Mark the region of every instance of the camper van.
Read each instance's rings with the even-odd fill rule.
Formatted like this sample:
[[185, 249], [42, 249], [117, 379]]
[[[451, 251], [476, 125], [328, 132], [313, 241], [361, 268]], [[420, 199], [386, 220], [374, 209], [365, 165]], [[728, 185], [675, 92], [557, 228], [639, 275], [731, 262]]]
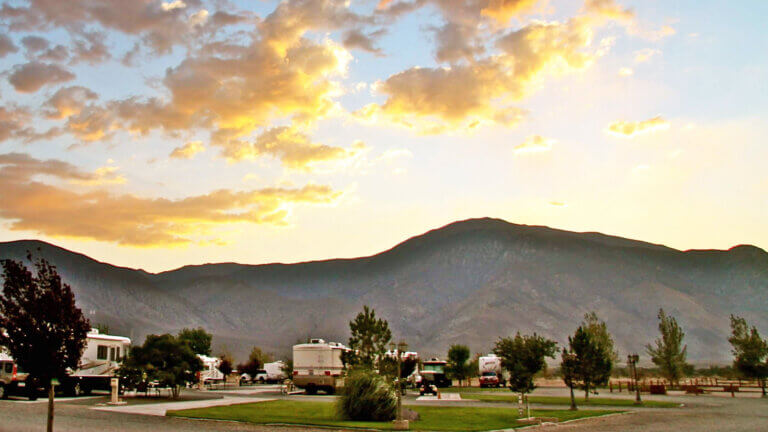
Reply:
[[447, 363], [448, 362], [440, 360], [437, 358], [431, 358], [433, 359], [423, 361], [420, 372], [422, 385], [424, 381], [426, 381], [439, 388], [451, 387], [451, 382], [447, 377], [445, 370]]
[[344, 366], [342, 360], [342, 354], [350, 349], [340, 343], [334, 342], [327, 342], [322, 339], [311, 339], [308, 343], [293, 345], [293, 382], [295, 386], [305, 390], [307, 394], [316, 394], [319, 389], [329, 394], [333, 394], [338, 388], [343, 386], [342, 374]]
[[501, 358], [493, 354], [487, 354], [489, 355], [479, 357], [478, 362], [480, 387], [504, 387], [507, 381], [506, 376], [507, 373], [503, 370], [502, 365]]

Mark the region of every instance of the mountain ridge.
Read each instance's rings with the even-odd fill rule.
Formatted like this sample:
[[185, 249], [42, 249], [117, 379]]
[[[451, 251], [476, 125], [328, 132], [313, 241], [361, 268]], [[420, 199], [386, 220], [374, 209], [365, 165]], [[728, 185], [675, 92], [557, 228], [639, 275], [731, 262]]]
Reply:
[[499, 219], [483, 218], [455, 222], [408, 239], [383, 252], [365, 257], [268, 264], [212, 263], [185, 266], [157, 273], [115, 266], [37, 239], [0, 243], [0, 258], [23, 259], [28, 249], [39, 253], [57, 266], [64, 279], [73, 286], [78, 302], [94, 322], [104, 323], [140, 342], [146, 333], [176, 331], [182, 327], [203, 326], [214, 333], [217, 347], [242, 357], [254, 343], [284, 355], [295, 341], [311, 336], [346, 341], [347, 323], [365, 303], [389, 320], [395, 335], [406, 339], [424, 353], [443, 355], [450, 343], [467, 343], [477, 352], [487, 351], [497, 337], [517, 331], [535, 331], [563, 342], [587, 311], [594, 310], [606, 320], [621, 350], [642, 351], [642, 345], [652, 340], [656, 332], [655, 314], [660, 306], [677, 316], [687, 331], [692, 360], [726, 362], [730, 356], [727, 345], [728, 314], [740, 314], [764, 328], [768, 309], [768, 253], [755, 246], [741, 245], [725, 250], [710, 249], [682, 251], [665, 246], [592, 232], [578, 233], [541, 226], [517, 225]]

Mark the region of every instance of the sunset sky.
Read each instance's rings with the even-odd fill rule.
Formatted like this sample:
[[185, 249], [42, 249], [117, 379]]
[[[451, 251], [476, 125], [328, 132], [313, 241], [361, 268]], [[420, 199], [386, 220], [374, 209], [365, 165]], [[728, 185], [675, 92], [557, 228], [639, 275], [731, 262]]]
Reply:
[[744, 242], [768, 249], [768, 42], [766, 1], [577, 0], [287, 0], [282, 2], [210, 0], [0, 0], [0, 241], [37, 238], [119, 265], [161, 271], [187, 264], [229, 261], [248, 263], [285, 262], [367, 255], [382, 251], [409, 237], [460, 219], [489, 216], [512, 222], [618, 235], [680, 248], [728, 248]]

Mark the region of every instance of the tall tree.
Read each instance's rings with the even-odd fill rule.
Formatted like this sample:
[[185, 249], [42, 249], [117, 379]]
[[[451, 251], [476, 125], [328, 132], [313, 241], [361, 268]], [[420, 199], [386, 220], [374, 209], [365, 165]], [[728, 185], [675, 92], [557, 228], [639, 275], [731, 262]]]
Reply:
[[369, 368], [375, 367], [375, 362], [377, 358], [382, 358], [392, 337], [387, 321], [376, 317], [375, 311], [364, 305], [363, 311], [358, 314], [349, 324], [351, 333], [348, 344], [354, 354], [345, 358], [345, 363], [350, 363], [354, 366], [361, 366]]
[[659, 329], [661, 337], [656, 339], [654, 345], [646, 344], [646, 350], [654, 364], [658, 366], [663, 376], [669, 380], [672, 385], [677, 385], [687, 366], [686, 360], [687, 354], [687, 345], [683, 345], [682, 341], [684, 337], [684, 333], [674, 317], [666, 315], [663, 309], [660, 309], [658, 314], [659, 322]]
[[121, 377], [124, 373], [128, 376], [134, 375], [138, 369], [147, 382], [158, 381], [163, 386], [171, 388], [173, 398], [179, 397], [181, 387], [187, 383], [195, 382], [195, 374], [203, 369], [203, 363], [187, 342], [173, 335], [165, 334], [161, 335], [148, 335], [142, 346], [133, 346], [121, 369]]
[[179, 340], [188, 344], [194, 353], [203, 355], [210, 356], [211, 352], [212, 335], [204, 330], [202, 327], [195, 329], [185, 328], [180, 331], [178, 335]]
[[532, 391], [535, 387], [533, 380], [535, 374], [546, 368], [545, 357], [555, 358], [556, 348], [556, 343], [536, 334], [523, 336], [518, 332], [514, 338], [508, 337], [499, 339], [494, 346], [493, 352], [502, 359], [502, 367], [510, 373], [509, 385], [511, 391], [519, 392], [523, 395]]
[[29, 253], [26, 258], [34, 265], [35, 275], [21, 262], [10, 260], [2, 260], [3, 276], [3, 291], [0, 297], [0, 344], [5, 346], [18, 364], [30, 374], [27, 383], [30, 392], [34, 392], [38, 382], [48, 389], [49, 402], [48, 419], [48, 431], [52, 431], [54, 410], [54, 390], [51, 380], [65, 378], [68, 369], [77, 369], [86, 341], [87, 334], [90, 329], [90, 324], [76, 305], [74, 295], [70, 286], [62, 281], [54, 266], [43, 259], [34, 260]]
[[590, 335], [592, 340], [605, 354], [611, 361], [613, 365], [619, 360], [618, 352], [615, 348], [614, 340], [608, 331], [606, 323], [600, 319], [594, 311], [585, 314], [582, 326]]
[[274, 361], [273, 355], [263, 352], [260, 347], [254, 346], [249, 355], [248, 361], [242, 364], [238, 365], [238, 371], [242, 373], [247, 373], [253, 378], [256, 376], [259, 370], [263, 369], [265, 363], [268, 363]]
[[220, 361], [218, 369], [221, 371], [224, 377], [225, 384], [228, 376], [232, 373], [233, 369], [233, 361], [230, 355], [226, 354], [220, 355]]
[[463, 381], [467, 379], [470, 372], [468, 361], [471, 355], [470, 349], [465, 345], [455, 344], [450, 346], [448, 351], [447, 372], [451, 379], [457, 379], [460, 386]]
[[570, 391], [570, 399], [571, 403], [570, 408], [572, 410], [577, 410], [574, 393], [574, 388], [577, 384], [577, 359], [575, 354], [564, 347], [561, 353], [561, 374], [564, 382]]
[[762, 390], [762, 397], [766, 397], [766, 378], [768, 378], [768, 340], [763, 340], [755, 326], [749, 327], [745, 319], [731, 314], [730, 321], [732, 334], [730, 338], [728, 339], [732, 346], [732, 352], [734, 356], [734, 367], [743, 375], [748, 378], [756, 379], [760, 385]]
[[612, 352], [605, 349], [603, 341], [594, 339], [593, 333], [581, 325], [576, 331], [573, 336], [569, 336], [569, 350], [574, 356], [574, 361], [573, 365], [575, 369], [574, 377], [580, 382], [582, 387], [585, 391], [585, 401], [589, 401], [589, 391], [596, 386], [606, 384], [609, 378], [612, 367]]

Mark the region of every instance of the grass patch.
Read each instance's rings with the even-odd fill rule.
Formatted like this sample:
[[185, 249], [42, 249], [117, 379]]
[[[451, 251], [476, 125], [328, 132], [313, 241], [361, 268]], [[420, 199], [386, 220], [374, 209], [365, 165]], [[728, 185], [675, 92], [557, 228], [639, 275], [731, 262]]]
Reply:
[[[337, 417], [335, 403], [277, 400], [264, 402], [186, 410], [168, 411], [167, 416], [239, 421], [258, 424], [278, 423], [351, 428], [363, 428], [385, 430], [392, 430], [391, 422], [358, 422], [341, 420]], [[517, 410], [504, 407], [483, 407], [409, 406], [420, 414], [421, 420], [411, 423], [411, 430], [450, 431], [482, 431], [516, 427]], [[556, 410], [532, 410], [532, 415], [544, 417], [556, 417], [563, 421], [615, 413], [620, 411], [580, 411]]]
[[[627, 407], [634, 407], [634, 399], [600, 398], [592, 398], [588, 401], [577, 397], [576, 402], [577, 406], [604, 406]], [[510, 394], [466, 393], [462, 392], [462, 399], [467, 399], [491, 402], [518, 403], [518, 394]], [[548, 396], [529, 396], [529, 402], [533, 404], [558, 405], [570, 406], [570, 397]], [[642, 407], [657, 408], [674, 408], [679, 406], [678, 403], [662, 401], [643, 401]]]

